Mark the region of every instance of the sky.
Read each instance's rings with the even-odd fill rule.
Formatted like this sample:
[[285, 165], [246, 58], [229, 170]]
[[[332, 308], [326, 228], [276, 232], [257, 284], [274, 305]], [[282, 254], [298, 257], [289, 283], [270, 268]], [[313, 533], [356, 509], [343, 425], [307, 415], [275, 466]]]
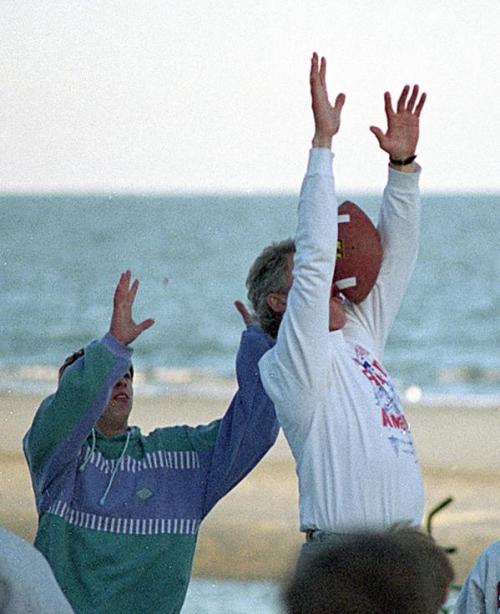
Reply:
[[335, 172], [340, 191], [379, 191], [385, 182], [387, 158], [368, 129], [371, 124], [386, 127], [382, 94], [388, 89], [396, 98], [404, 84], [418, 83], [429, 96], [422, 113], [418, 160], [423, 168], [421, 187], [428, 191], [500, 191], [500, 0], [453, 1], [427, 0], [249, 0], [92, 0], [0, 0], [0, 118], [0, 191], [89, 192], [299, 192], [313, 130], [308, 81], [309, 61], [313, 50], [327, 58], [329, 94], [347, 93], [340, 133], [334, 138]]

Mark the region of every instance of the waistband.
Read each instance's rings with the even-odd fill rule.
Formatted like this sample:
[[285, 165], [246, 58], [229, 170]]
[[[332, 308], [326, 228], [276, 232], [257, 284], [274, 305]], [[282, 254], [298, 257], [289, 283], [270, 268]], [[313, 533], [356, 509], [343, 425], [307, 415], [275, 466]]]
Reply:
[[351, 533], [342, 533], [326, 531], [318, 529], [307, 529], [305, 532], [305, 538], [306, 542], [332, 542], [339, 541], [353, 534]]

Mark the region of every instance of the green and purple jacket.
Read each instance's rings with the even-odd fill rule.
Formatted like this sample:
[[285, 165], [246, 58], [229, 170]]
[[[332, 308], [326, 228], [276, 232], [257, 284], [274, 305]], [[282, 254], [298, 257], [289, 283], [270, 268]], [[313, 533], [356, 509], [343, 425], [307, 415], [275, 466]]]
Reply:
[[253, 468], [275, 442], [279, 430], [274, 409], [261, 384], [257, 364], [262, 355], [272, 346], [273, 340], [253, 325], [243, 333], [236, 363], [236, 373], [239, 388], [223, 418], [201, 426], [178, 426], [156, 429], [145, 437], [136, 426], [115, 437], [104, 437], [94, 427], [109, 399], [113, 385], [130, 367], [132, 350], [118, 342], [109, 334], [87, 346], [83, 357], [66, 369], [56, 393], [43, 401], [23, 442], [35, 493], [39, 522], [35, 545], [47, 558], [65, 595], [77, 613], [180, 613], [189, 582], [198, 531], [202, 521], [215, 504]]

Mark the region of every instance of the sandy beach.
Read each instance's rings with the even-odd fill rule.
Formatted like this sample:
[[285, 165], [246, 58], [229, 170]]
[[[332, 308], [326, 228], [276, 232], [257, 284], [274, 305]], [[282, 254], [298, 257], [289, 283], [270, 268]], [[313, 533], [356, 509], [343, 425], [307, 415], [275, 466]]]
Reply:
[[[500, 406], [492, 404], [475, 407], [447, 404], [427, 406], [415, 404], [406, 408], [415, 437], [424, 475], [426, 490], [426, 509], [430, 509], [446, 497], [453, 496], [455, 501], [436, 517], [434, 536], [443, 546], [455, 546], [458, 550], [452, 557], [458, 581], [462, 580], [483, 548], [500, 537], [500, 447], [497, 442], [500, 423]], [[256, 469], [213, 510], [201, 529], [194, 571], [197, 576], [249, 579], [271, 578], [280, 580], [294, 562], [302, 537], [298, 530], [297, 486], [293, 461], [286, 442], [281, 435], [276, 445]], [[0, 394], [0, 417], [2, 428], [0, 438], [0, 525], [31, 541], [35, 531], [36, 515], [29, 477], [21, 449], [21, 440], [41, 399], [38, 395]], [[179, 423], [195, 424], [208, 421], [221, 415], [226, 409], [227, 401], [179, 396], [136, 398], [132, 421], [147, 432], [157, 426]]]

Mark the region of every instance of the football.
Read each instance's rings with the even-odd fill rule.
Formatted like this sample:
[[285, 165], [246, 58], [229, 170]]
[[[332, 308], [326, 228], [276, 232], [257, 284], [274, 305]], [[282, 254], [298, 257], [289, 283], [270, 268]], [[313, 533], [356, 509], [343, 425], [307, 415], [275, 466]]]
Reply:
[[374, 285], [381, 267], [383, 252], [379, 233], [369, 217], [359, 206], [352, 202], [346, 201], [339, 206], [338, 213], [338, 230], [337, 253], [333, 282], [341, 293], [350, 301], [357, 304], [365, 299]]

